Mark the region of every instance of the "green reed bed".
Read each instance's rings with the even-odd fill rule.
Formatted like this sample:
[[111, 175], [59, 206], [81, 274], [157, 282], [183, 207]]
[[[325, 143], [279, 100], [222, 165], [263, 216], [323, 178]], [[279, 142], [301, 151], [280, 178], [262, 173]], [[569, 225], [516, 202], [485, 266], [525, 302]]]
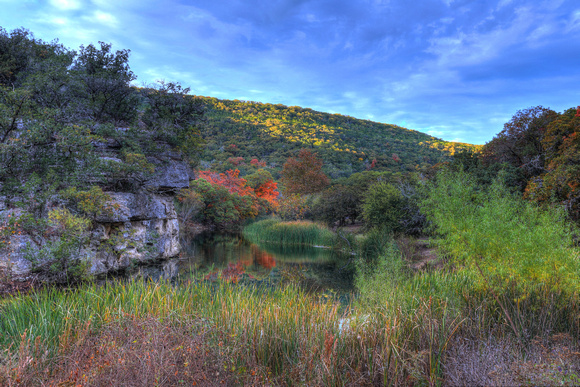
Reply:
[[243, 229], [243, 233], [246, 238], [255, 243], [274, 243], [282, 245], [296, 245], [319, 246], [325, 246], [330, 247], [334, 245], [336, 237], [329, 229], [322, 225], [308, 221], [294, 221], [286, 222], [276, 219], [268, 219], [253, 223]]
[[[35, 353], [42, 354], [49, 363], [66, 354], [68, 349], [88, 334], [95, 335], [112, 323], [129, 318], [153, 318], [179, 325], [197, 326], [197, 330], [206, 332], [213, 345], [240, 370], [260, 367], [273, 375], [279, 383], [337, 385], [367, 384], [374, 381], [391, 383], [412, 377], [430, 378], [429, 372], [409, 360], [423, 351], [440, 350], [439, 336], [447, 337], [455, 323], [445, 315], [447, 307], [444, 302], [424, 300], [410, 313], [394, 306], [387, 314], [384, 310], [361, 314], [348, 310], [342, 310], [338, 302], [311, 296], [292, 286], [266, 291], [251, 287], [222, 283], [200, 283], [177, 287], [166, 283], [131, 282], [125, 284], [87, 285], [72, 291], [48, 290], [32, 295], [8, 300], [0, 307], [0, 347], [5, 350], [11, 346], [14, 357], [14, 349], [23, 343], [32, 346], [36, 343], [37, 350], [19, 352], [33, 358]], [[451, 320], [450, 328], [434, 321]], [[5, 354], [6, 359], [16, 359]]]

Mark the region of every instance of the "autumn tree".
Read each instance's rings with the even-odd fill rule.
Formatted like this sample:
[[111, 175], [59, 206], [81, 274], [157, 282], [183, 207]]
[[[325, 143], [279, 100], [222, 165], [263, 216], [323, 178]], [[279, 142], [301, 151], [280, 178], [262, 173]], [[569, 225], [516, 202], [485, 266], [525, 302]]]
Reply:
[[249, 175], [245, 176], [248, 186], [254, 189], [254, 192], [257, 197], [266, 200], [274, 209], [278, 204], [278, 199], [279, 193], [277, 189], [277, 183], [273, 179], [271, 173], [263, 169], [259, 169], [259, 170]]
[[309, 194], [319, 192], [329, 185], [329, 179], [322, 171], [323, 161], [318, 159], [315, 154], [303, 148], [296, 158], [289, 158], [283, 166], [282, 180], [288, 193]]
[[580, 219], [580, 107], [569, 109], [560, 115], [547, 126], [546, 132], [542, 139], [542, 145], [545, 150], [546, 169], [544, 173], [530, 180], [526, 188], [525, 197], [539, 202], [548, 202], [555, 200], [565, 205], [570, 215], [576, 220]]
[[488, 143], [484, 147], [482, 153], [484, 165], [488, 166], [494, 163], [506, 163], [520, 169], [524, 179], [518, 184], [523, 188], [530, 177], [539, 175], [544, 172], [545, 162], [543, 139], [548, 125], [558, 117], [557, 113], [541, 106], [537, 106], [518, 111], [504, 126], [503, 130]]

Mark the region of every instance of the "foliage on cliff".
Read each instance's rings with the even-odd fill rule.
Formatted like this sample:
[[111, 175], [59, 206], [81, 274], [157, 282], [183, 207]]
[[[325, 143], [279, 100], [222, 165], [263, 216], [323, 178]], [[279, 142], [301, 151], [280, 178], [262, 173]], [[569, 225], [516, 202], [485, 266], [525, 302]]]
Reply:
[[[175, 148], [186, 158], [194, 163], [200, 144], [199, 126], [202, 122], [203, 108], [194, 98], [185, 98], [189, 90], [175, 83], [162, 83], [140, 91], [131, 84], [136, 78], [129, 65], [129, 49], [113, 50], [111, 44], [101, 42], [80, 47], [78, 51], [71, 50], [56, 42], [45, 43], [23, 28], [8, 32], [0, 27], [0, 202], [3, 219], [13, 212], [34, 249], [33, 268], [47, 268], [54, 273], [61, 272], [70, 281], [69, 273], [77, 276], [78, 251], [87, 240], [74, 226], [74, 222], [61, 222], [60, 232], [50, 233], [50, 224], [66, 219], [88, 226], [98, 215], [103, 204], [111, 198], [103, 191], [138, 191], [150, 182], [158, 164], [165, 162], [164, 156], [173, 157]], [[49, 218], [50, 214], [60, 214], [58, 218]]]

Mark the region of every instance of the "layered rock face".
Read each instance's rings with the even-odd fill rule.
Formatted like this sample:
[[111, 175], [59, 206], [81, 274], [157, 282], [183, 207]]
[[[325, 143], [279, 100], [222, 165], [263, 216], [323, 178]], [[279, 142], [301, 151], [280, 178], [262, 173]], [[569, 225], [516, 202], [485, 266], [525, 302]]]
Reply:
[[[188, 187], [191, 173], [187, 164], [182, 161], [178, 155], [169, 151], [147, 161], [155, 165], [155, 172], [133, 192], [107, 192], [115, 209], [110, 213], [96, 218], [90, 234], [89, 243], [78, 255], [89, 263], [90, 272], [96, 275], [124, 269], [134, 265], [170, 259], [178, 256], [181, 248], [179, 242], [179, 225], [173, 202], [174, 197], [180, 189]], [[25, 277], [30, 274], [32, 267], [31, 262], [26, 258], [28, 249], [37, 249], [47, 240], [32, 240], [31, 236], [23, 234], [11, 235], [6, 246], [0, 249], [0, 270], [9, 270], [17, 277]], [[18, 217], [22, 211], [18, 209], [4, 209], [0, 207], [2, 218], [7, 219], [8, 215]], [[111, 151], [101, 153], [104, 159], [115, 159]]]
[[86, 253], [91, 263], [91, 272], [96, 275], [127, 268], [132, 265], [177, 257], [180, 253], [179, 234], [179, 225], [173, 202], [174, 196], [180, 189], [189, 187], [190, 170], [177, 154], [168, 150], [156, 158], [147, 160], [156, 166], [154, 175], [144, 182], [142, 187], [136, 193], [124, 192], [108, 192], [117, 208], [110, 214], [97, 217], [96, 226], [92, 232], [90, 245]]

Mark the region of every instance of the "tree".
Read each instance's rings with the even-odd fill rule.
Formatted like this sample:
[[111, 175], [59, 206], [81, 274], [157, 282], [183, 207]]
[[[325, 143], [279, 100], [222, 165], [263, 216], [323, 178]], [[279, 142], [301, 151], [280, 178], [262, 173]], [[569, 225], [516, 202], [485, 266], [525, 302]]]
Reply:
[[538, 202], [549, 202], [553, 200], [564, 204], [574, 220], [580, 220], [580, 108], [571, 108], [566, 111], [548, 125], [545, 135], [542, 140], [542, 145], [545, 150], [546, 172], [530, 180], [526, 188], [525, 197]]
[[301, 149], [297, 158], [289, 158], [283, 166], [282, 179], [286, 190], [290, 193], [307, 194], [319, 192], [325, 188], [330, 182], [328, 178], [322, 171], [323, 162], [316, 157], [316, 155], [307, 150]]
[[402, 227], [400, 221], [404, 213], [405, 205], [405, 199], [399, 190], [394, 185], [384, 182], [379, 182], [369, 187], [365, 195], [363, 203], [363, 216], [368, 226], [385, 228], [393, 232], [401, 231]]
[[130, 69], [128, 62], [130, 50], [119, 50], [113, 53], [110, 44], [99, 42], [100, 48], [96, 47], [92, 44], [80, 47], [80, 51], [73, 64], [72, 74], [76, 83], [75, 87], [78, 109], [83, 111], [83, 117], [99, 122], [130, 123], [137, 117], [138, 100], [135, 90], [131, 88], [130, 83], [137, 78]]
[[361, 213], [361, 196], [359, 193], [360, 187], [341, 185], [335, 185], [323, 192], [314, 211], [318, 217], [329, 224], [338, 222], [340, 226], [344, 226], [349, 219], [353, 224]]
[[152, 131], [154, 140], [161, 140], [178, 147], [180, 151], [192, 161], [196, 161], [202, 142], [200, 128], [203, 124], [204, 108], [200, 101], [189, 94], [191, 88], [184, 88], [178, 83], [172, 82], [158, 81], [158, 86], [147, 88], [142, 91], [146, 99], [147, 106], [141, 120]]
[[482, 153], [484, 165], [488, 166], [494, 163], [507, 163], [520, 169], [523, 175], [523, 179], [519, 184], [521, 188], [525, 187], [526, 181], [533, 176], [537, 176], [544, 172], [545, 162], [544, 148], [542, 141], [548, 125], [559, 115], [555, 112], [541, 106], [538, 106], [518, 111], [509, 122], [506, 123], [502, 131], [488, 143], [484, 147]]
[[271, 173], [263, 169], [259, 169], [259, 170], [249, 175], [245, 176], [246, 181], [248, 186], [254, 189], [254, 192], [257, 197], [263, 199], [268, 202], [271, 207], [274, 208], [278, 205], [278, 199], [279, 193], [277, 189], [277, 183], [273, 181]]

